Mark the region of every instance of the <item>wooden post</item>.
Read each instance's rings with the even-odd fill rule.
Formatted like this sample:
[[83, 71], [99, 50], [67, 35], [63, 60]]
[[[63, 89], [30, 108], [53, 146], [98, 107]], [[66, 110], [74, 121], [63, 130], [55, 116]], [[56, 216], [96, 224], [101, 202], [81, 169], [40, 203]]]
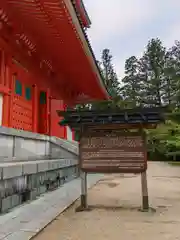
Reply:
[[87, 209], [87, 174], [88, 173], [81, 171], [81, 206], [79, 206], [83, 209]]
[[149, 206], [148, 191], [147, 180], [147, 176], [146, 171], [141, 173], [141, 177], [142, 193], [142, 205], [143, 211], [147, 211], [149, 210]]
[[32, 89], [33, 93], [33, 128], [32, 126], [33, 132], [38, 132], [38, 126], [39, 122], [37, 121], [39, 121], [38, 110], [39, 98], [38, 93], [38, 89], [36, 84], [35, 83], [32, 87], [33, 91]]
[[[81, 159], [79, 161], [80, 176], [81, 178], [81, 189], [80, 204], [81, 205], [76, 208], [76, 212], [86, 211], [90, 211], [89, 210], [87, 202], [87, 172], [82, 171], [81, 166], [81, 162], [80, 164]], [[83, 129], [84, 131], [83, 127], [81, 127], [80, 132], [80, 144], [81, 142], [82, 135], [83, 133]], [[81, 153], [80, 152], [80, 156], [81, 158]]]

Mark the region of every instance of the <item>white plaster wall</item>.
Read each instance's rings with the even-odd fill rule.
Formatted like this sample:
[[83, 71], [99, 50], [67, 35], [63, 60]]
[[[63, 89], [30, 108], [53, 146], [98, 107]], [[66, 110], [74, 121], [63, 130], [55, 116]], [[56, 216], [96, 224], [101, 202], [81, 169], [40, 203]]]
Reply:
[[72, 131], [71, 131], [70, 127], [67, 126], [66, 129], [67, 127], [67, 140], [68, 140], [72, 141], [73, 139]]

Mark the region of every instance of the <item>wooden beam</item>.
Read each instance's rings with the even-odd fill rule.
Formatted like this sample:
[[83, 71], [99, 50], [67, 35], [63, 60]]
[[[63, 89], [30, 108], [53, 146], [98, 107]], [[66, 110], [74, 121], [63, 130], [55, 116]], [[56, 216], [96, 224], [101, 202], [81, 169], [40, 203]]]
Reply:
[[106, 130], [107, 129], [113, 130], [114, 129], [128, 129], [126, 130], [131, 129], [155, 129], [157, 126], [157, 124], [111, 124], [113, 125], [109, 124], [101, 125], [103, 124], [99, 125], [98, 127], [98, 125], [92, 126], [94, 125], [88, 125], [88, 127], [90, 127], [92, 129], [100, 129], [98, 128]]

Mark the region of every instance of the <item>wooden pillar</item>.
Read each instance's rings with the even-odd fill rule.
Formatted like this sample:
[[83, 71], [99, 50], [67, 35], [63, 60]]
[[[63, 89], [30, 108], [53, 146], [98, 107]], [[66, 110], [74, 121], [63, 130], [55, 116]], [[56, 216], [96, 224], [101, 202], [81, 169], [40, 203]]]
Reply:
[[0, 85], [1, 83], [4, 87], [5, 85], [5, 60], [4, 51], [1, 51], [0, 49], [0, 55], [1, 53], [0, 60]]
[[147, 179], [147, 175], [146, 171], [141, 173], [141, 177], [142, 193], [142, 207], [143, 211], [148, 211], [149, 209], [149, 203], [148, 192]]
[[4, 92], [3, 99], [3, 107], [2, 124], [4, 126], [9, 127], [9, 123], [10, 117], [9, 119], [11, 109], [10, 108], [11, 91], [10, 86], [11, 88], [11, 78], [9, 68], [10, 67], [6, 64], [4, 72], [4, 81], [6, 84], [6, 86], [8, 90], [5, 94]]
[[87, 209], [87, 173], [82, 171], [81, 172], [81, 205], [82, 209]]
[[50, 105], [51, 101], [50, 94], [50, 89], [48, 89], [47, 92], [47, 104], [46, 102], [47, 106], [47, 111], [46, 115], [47, 119], [46, 126], [46, 134], [49, 135], [50, 135]]
[[0, 81], [2, 86], [6, 87], [8, 90], [9, 91], [5, 92], [4, 91], [3, 98], [2, 121], [2, 125], [6, 127], [9, 127], [9, 122], [10, 104], [10, 91], [9, 86], [10, 88], [9, 80], [10, 82], [9, 73], [9, 68], [6, 63], [5, 59], [5, 55], [3, 51], [1, 57], [1, 74], [0, 72], [1, 81]]
[[31, 87], [33, 87], [33, 107], [32, 111], [33, 117], [33, 132], [38, 132], [38, 99], [39, 101], [38, 94], [38, 89], [36, 84], [35, 84]]
[[[67, 127], [66, 126], [62, 126], [64, 127], [64, 139], [67, 139]], [[66, 111], [67, 107], [67, 105], [65, 104], [63, 104], [63, 110]]]
[[9, 127], [9, 123], [10, 117], [9, 118], [10, 112], [10, 94], [4, 94], [3, 99], [3, 112], [2, 121], [2, 125], [6, 127]]
[[10, 85], [9, 100], [9, 127], [12, 127], [13, 115], [13, 110], [12, 112], [13, 105], [13, 101], [15, 93], [14, 91], [15, 89], [15, 80], [17, 75], [13, 70], [11, 67], [10, 71], [9, 76], [10, 74], [10, 79], [9, 83]]

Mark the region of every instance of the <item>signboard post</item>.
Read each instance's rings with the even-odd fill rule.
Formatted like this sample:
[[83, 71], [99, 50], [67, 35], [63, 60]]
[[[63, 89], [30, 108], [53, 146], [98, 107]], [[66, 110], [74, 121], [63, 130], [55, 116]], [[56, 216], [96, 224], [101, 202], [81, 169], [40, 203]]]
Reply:
[[141, 131], [131, 132], [130, 131], [126, 132], [122, 130], [118, 129], [108, 129], [108, 125], [106, 129], [98, 127], [98, 129], [89, 128], [82, 132], [82, 135], [80, 141], [80, 158], [81, 180], [81, 205], [79, 209], [84, 210], [88, 208], [87, 203], [87, 173], [132, 173], [136, 174], [137, 173], [141, 174], [142, 190], [142, 200], [143, 210], [148, 210], [149, 206], [148, 201], [148, 194], [146, 173], [147, 165], [147, 154], [145, 134]]
[[145, 211], [149, 210], [147, 179], [146, 173], [147, 167], [147, 151], [145, 133], [142, 129], [155, 129], [160, 122], [164, 122], [165, 118], [162, 111], [162, 108], [145, 108], [125, 109], [121, 109], [117, 107], [117, 108], [101, 110], [78, 110], [58, 111], [58, 115], [65, 118], [66, 121], [59, 124], [62, 125], [67, 125], [73, 129], [80, 131], [79, 166], [81, 173], [81, 205], [79, 210], [83, 210], [88, 209], [87, 198], [87, 173], [128, 173], [141, 174], [142, 196], [142, 200], [143, 210]]
[[149, 207], [149, 203], [148, 192], [147, 180], [147, 176], [146, 171], [141, 173], [141, 177], [142, 193], [142, 207], [143, 211], [148, 211]]
[[81, 172], [81, 209], [83, 210], [88, 208], [87, 203], [87, 173], [82, 171]]

